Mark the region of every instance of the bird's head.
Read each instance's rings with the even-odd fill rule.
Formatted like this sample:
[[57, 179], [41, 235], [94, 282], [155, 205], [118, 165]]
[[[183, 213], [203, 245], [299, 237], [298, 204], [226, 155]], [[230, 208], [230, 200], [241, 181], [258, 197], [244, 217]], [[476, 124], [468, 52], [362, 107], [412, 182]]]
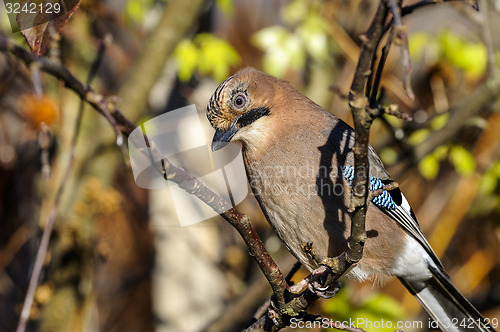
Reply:
[[252, 68], [247, 68], [238, 72], [221, 83], [210, 98], [207, 108], [207, 117], [213, 127], [216, 131], [212, 143], [212, 150], [215, 151], [220, 149], [226, 145], [229, 141], [240, 141], [248, 148], [259, 141], [264, 140], [270, 128], [270, 123], [269, 118], [273, 117], [273, 106], [276, 102], [278, 84], [281, 80]]

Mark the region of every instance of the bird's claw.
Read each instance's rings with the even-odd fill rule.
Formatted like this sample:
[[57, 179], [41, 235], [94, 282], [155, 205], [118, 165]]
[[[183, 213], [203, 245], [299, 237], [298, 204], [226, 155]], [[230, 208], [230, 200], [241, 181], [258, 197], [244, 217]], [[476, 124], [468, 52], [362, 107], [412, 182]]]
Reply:
[[316, 287], [315, 290], [319, 291], [323, 291], [322, 292], [327, 290], [329, 288], [327, 287]]
[[324, 286], [325, 279], [329, 272], [327, 266], [322, 266], [312, 272], [311, 277], [307, 286], [309, 290], [318, 296], [327, 299], [331, 298], [340, 290], [341, 286], [340, 282], [336, 281], [332, 284], [328, 286]]
[[268, 317], [273, 321], [274, 325], [278, 327], [279, 328], [283, 328], [286, 326], [282, 324], [279, 319], [280, 315], [279, 316], [278, 310], [273, 301], [271, 299], [270, 305], [268, 308]]
[[318, 296], [327, 299], [329, 299], [336, 295], [336, 294], [340, 289], [340, 283], [336, 280], [335, 283], [329, 287], [318, 287], [314, 285], [317, 283], [309, 283], [308, 288], [309, 290]]

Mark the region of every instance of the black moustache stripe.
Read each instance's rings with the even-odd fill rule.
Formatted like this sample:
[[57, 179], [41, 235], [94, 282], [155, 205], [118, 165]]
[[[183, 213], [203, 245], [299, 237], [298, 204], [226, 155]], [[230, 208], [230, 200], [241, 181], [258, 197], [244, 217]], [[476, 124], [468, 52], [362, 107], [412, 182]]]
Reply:
[[240, 128], [243, 127], [247, 126], [251, 124], [262, 117], [265, 116], [269, 115], [270, 111], [269, 108], [265, 107], [258, 107], [260, 108], [255, 108], [250, 110], [244, 114], [239, 118], [237, 122], [240, 126]]

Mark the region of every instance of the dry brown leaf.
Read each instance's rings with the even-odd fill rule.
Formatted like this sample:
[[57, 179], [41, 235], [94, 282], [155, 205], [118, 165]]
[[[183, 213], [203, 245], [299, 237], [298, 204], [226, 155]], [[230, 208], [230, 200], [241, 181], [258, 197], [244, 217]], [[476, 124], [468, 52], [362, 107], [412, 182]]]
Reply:
[[18, 26], [25, 38], [34, 54], [39, 55], [44, 55], [50, 44], [51, 36], [56, 33], [60, 32], [68, 20], [78, 7], [81, 0], [54, 0], [50, 1], [30, 0], [21, 0], [19, 3], [19, 9], [16, 16], [16, 21]]

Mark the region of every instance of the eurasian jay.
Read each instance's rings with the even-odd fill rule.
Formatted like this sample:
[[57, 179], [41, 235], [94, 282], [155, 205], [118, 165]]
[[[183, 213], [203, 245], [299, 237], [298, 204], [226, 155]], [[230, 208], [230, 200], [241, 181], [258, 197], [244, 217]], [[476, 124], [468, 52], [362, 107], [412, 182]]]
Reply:
[[[354, 130], [340, 119], [329, 113], [302, 94], [285, 81], [251, 68], [245, 68], [222, 82], [210, 99], [207, 108], [207, 116], [215, 131], [212, 144], [213, 151], [223, 148], [228, 142], [240, 142], [249, 183], [269, 223], [289, 251], [312, 272], [320, 266], [304, 248], [303, 244], [312, 242], [316, 255], [323, 257], [334, 257], [346, 250], [351, 220], [349, 209], [354, 163], [352, 149], [354, 142]], [[369, 204], [366, 217], [367, 238], [363, 258], [346, 272], [347, 276], [361, 280], [376, 279], [384, 275], [396, 276], [417, 299], [443, 331], [494, 331], [484, 318], [452, 284], [440, 261], [424, 237], [409, 203], [399, 189], [393, 189], [373, 198]], [[374, 150], [369, 146], [369, 190], [377, 190], [392, 181]]]

